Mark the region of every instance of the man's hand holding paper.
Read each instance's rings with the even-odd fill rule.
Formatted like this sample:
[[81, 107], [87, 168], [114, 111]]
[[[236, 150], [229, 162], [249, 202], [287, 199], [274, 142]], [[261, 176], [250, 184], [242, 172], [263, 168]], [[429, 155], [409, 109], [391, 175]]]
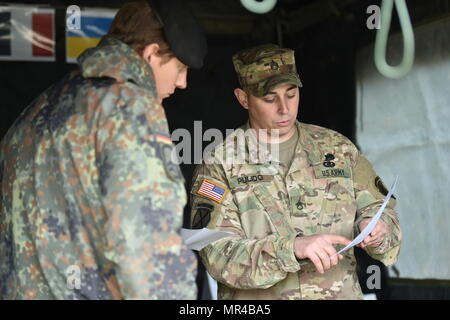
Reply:
[[[378, 247], [384, 240], [384, 239], [388, 232], [385, 222], [380, 219], [377, 223], [375, 227], [369, 235], [365, 237], [361, 243], [356, 246], [358, 246], [362, 248], [368, 247], [373, 248]], [[370, 218], [366, 218], [361, 221], [358, 226], [360, 230], [364, 230], [366, 226], [370, 223], [371, 219]]]

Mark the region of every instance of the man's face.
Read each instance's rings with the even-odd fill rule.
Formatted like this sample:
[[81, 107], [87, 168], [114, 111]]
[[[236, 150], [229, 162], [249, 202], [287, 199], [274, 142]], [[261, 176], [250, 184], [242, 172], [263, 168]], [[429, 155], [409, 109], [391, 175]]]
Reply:
[[289, 138], [294, 132], [299, 103], [299, 88], [294, 85], [288, 84], [279, 87], [270, 92], [266, 95], [262, 97], [257, 97], [252, 95], [248, 95], [248, 108], [251, 127], [255, 129], [268, 129], [270, 134], [270, 130], [278, 129], [280, 140], [281, 142]]
[[175, 57], [171, 58], [169, 61], [163, 62], [162, 57], [156, 55], [152, 57], [150, 62], [154, 75], [156, 83], [158, 98], [159, 102], [173, 94], [176, 88], [183, 89], [187, 87], [187, 66], [182, 63]]

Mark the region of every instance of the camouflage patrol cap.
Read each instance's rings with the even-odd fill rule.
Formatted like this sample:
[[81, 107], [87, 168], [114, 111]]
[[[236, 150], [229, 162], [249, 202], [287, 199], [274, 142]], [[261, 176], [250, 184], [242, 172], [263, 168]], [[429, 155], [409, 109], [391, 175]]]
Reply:
[[253, 95], [260, 97], [265, 95], [272, 90], [284, 84], [293, 84], [302, 87], [302, 84], [296, 69], [295, 62], [294, 51], [290, 49], [285, 49], [273, 44], [264, 45], [242, 50], [237, 53], [233, 56], [233, 63], [239, 79], [242, 88]]

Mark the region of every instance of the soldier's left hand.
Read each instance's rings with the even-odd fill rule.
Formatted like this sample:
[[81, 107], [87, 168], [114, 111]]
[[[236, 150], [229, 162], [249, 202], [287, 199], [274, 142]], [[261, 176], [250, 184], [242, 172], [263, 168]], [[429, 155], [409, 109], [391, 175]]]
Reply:
[[[388, 232], [386, 224], [380, 219], [377, 223], [377, 224], [370, 234], [358, 245], [362, 248], [369, 247], [374, 248], [379, 246], [383, 241], [385, 237]], [[361, 231], [370, 223], [371, 219], [367, 218], [368, 219], [363, 219], [359, 224], [359, 230], [362, 230]]]

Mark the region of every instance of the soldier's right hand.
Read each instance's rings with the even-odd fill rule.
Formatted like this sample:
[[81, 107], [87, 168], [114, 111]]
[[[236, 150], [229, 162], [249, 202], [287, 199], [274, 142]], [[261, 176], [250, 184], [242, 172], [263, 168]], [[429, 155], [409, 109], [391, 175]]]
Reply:
[[335, 255], [337, 253], [332, 244], [341, 244], [345, 246], [349, 244], [351, 241], [343, 236], [328, 234], [321, 234], [319, 235], [306, 236], [302, 237], [298, 236], [295, 240], [294, 247], [294, 251], [297, 259], [310, 259], [314, 264], [318, 272], [323, 273], [327, 270], [336, 265], [343, 257], [341, 254]]

